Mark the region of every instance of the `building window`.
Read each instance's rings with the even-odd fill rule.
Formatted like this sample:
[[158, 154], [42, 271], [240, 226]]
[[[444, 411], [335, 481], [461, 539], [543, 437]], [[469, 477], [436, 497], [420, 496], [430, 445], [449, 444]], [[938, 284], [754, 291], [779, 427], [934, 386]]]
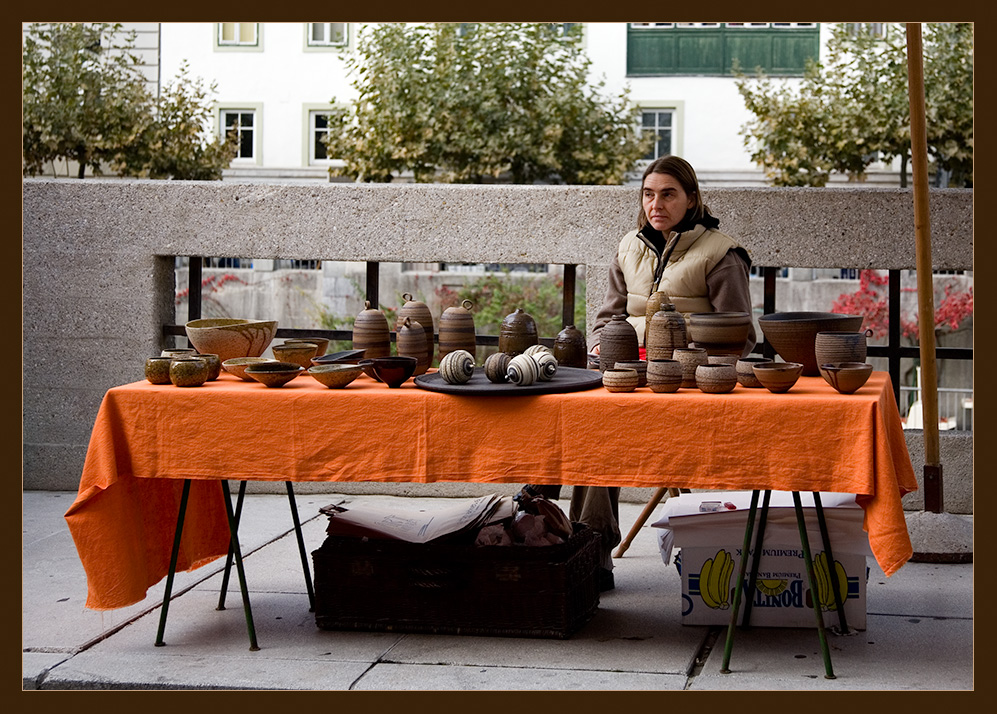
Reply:
[[224, 23], [218, 23], [218, 46], [258, 46], [258, 23]]
[[673, 109], [644, 109], [642, 113], [642, 133], [655, 133], [657, 137], [654, 146], [642, 159], [650, 161], [662, 156], [672, 155]]
[[238, 138], [238, 148], [236, 159], [242, 159], [255, 160], [257, 155], [256, 145], [257, 137], [257, 128], [255, 118], [256, 112], [252, 110], [225, 109], [221, 112], [223, 121], [224, 133], [226, 135], [233, 131], [237, 132]]
[[309, 162], [313, 164], [321, 164], [328, 163], [329, 158], [325, 141], [329, 133], [329, 117], [328, 113], [320, 111], [311, 111], [309, 114], [309, 134], [310, 138], [309, 157]]
[[313, 22], [308, 24], [308, 36], [307, 45], [314, 47], [343, 47], [347, 45], [348, 41], [348, 24], [344, 22]]
[[731, 75], [735, 59], [744, 72], [753, 72], [758, 66], [768, 75], [802, 76], [808, 59], [818, 60], [820, 43], [818, 23], [629, 23], [627, 33], [627, 76], [705, 75], [710, 76]]
[[879, 39], [885, 39], [886, 35], [886, 23], [846, 23], [846, 27], [848, 34], [854, 37], [864, 33], [872, 37]]

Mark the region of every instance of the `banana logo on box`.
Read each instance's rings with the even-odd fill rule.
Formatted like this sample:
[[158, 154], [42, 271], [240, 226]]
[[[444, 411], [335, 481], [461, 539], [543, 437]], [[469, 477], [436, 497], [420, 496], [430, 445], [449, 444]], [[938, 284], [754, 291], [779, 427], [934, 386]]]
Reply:
[[[814, 575], [817, 587], [817, 599], [822, 609], [831, 611], [836, 610], [836, 606], [830, 569], [826, 552], [821, 551], [814, 559]], [[840, 562], [834, 560], [834, 567], [837, 577], [838, 588], [841, 602], [845, 602], [848, 595], [848, 578], [845, 570]]]
[[703, 564], [698, 577], [699, 593], [704, 603], [710, 608], [725, 610], [730, 608], [730, 585], [734, 564], [734, 560], [729, 552], [721, 548], [714, 557], [706, 560]]

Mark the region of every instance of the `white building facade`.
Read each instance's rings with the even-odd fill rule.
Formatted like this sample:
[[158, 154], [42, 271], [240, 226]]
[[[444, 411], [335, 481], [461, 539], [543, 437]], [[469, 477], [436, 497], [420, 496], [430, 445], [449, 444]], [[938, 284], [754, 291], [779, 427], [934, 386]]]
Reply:
[[[751, 119], [730, 72], [730, 58], [738, 55], [747, 69], [760, 64], [770, 76], [800, 77], [806, 57], [819, 54], [830, 36], [830, 27], [816, 23], [587, 23], [583, 25], [583, 45], [592, 62], [592, 79], [605, 79], [605, 91], [616, 95], [629, 85], [631, 100], [643, 109], [645, 127], [660, 134], [657, 154], [672, 153], [690, 160], [705, 185], [762, 185], [765, 179], [744, 144], [741, 127]], [[240, 153], [225, 176], [266, 179], [326, 179], [329, 161], [320, 140], [325, 128], [324, 112], [337, 103], [346, 105], [356, 96], [343, 59], [356, 47], [359, 25], [352, 23], [275, 23], [162, 23], [161, 29], [160, 77], [165, 84], [175, 77], [183, 60], [188, 62], [193, 76], [217, 83], [215, 131], [239, 123], [241, 132]], [[897, 184], [895, 175], [883, 173], [879, 178], [874, 164], [869, 181]]]

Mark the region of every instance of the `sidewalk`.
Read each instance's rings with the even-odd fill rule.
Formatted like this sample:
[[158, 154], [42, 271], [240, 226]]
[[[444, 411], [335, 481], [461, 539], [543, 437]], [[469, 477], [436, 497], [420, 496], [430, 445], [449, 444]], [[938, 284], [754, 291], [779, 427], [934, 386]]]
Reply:
[[[816, 630], [765, 628], [737, 631], [728, 674], [720, 674], [726, 628], [691, 627], [680, 624], [680, 577], [673, 566], [665, 567], [659, 555], [655, 530], [645, 526], [622, 559], [616, 559], [616, 589], [602, 594], [596, 616], [569, 640], [324, 631], [317, 628], [308, 601], [286, 496], [247, 495], [240, 534], [260, 650], [251, 652], [234, 568], [224, 611], [216, 610], [223, 559], [191, 573], [177, 573], [164, 639], [167, 646], [154, 647], [165, 580], [150, 590], [144, 602], [120, 610], [100, 612], [85, 609], [86, 580], [63, 516], [76, 496], [71, 492], [27, 492], [23, 493], [22, 664], [24, 689], [72, 690], [119, 689], [432, 690], [973, 690], [973, 565], [909, 563], [889, 579], [869, 557], [867, 630], [846, 636], [828, 635], [836, 680], [826, 680]], [[337, 499], [333, 493], [296, 495], [308, 553], [323, 543], [327, 520], [317, 509]], [[624, 533], [639, 515], [641, 504], [619, 504]], [[391, 500], [392, 496], [356, 496], [351, 498]]]

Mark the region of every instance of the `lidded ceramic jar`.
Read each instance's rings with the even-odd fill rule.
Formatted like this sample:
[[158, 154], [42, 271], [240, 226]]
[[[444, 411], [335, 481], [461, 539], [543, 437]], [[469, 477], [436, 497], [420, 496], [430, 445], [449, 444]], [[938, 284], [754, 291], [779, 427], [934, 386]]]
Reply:
[[555, 338], [552, 351], [559, 365], [583, 369], [587, 368], [587, 342], [584, 334], [573, 325], [568, 325], [561, 330]]
[[420, 323], [407, 315], [397, 329], [396, 340], [396, 351], [399, 356], [410, 356], [416, 358], [417, 362], [413, 376], [423, 375], [428, 369], [431, 362], [431, 353], [428, 348], [425, 331]]
[[707, 351], [703, 348], [678, 348], [673, 351], [673, 358], [682, 364], [683, 371], [682, 388], [692, 389], [697, 387], [696, 378], [696, 369], [699, 365], [708, 364], [708, 356]]
[[645, 307], [645, 314], [643, 344], [646, 348], [648, 344], [649, 328], [652, 317], [661, 310], [663, 305], [670, 304], [669, 298], [667, 294], [661, 291], [655, 291], [648, 298]]
[[365, 349], [365, 357], [370, 359], [390, 356], [390, 332], [387, 319], [380, 310], [371, 308], [370, 302], [365, 300], [365, 308], [355, 319], [353, 329], [353, 349]]
[[[406, 292], [401, 296], [406, 302], [399, 308], [395, 331], [400, 330], [405, 318], [410, 317], [413, 322], [418, 322], [422, 327], [426, 336], [429, 364], [433, 362], [435, 350], [435, 327], [431, 311], [424, 302], [416, 301], [411, 294]], [[421, 374], [417, 368], [416, 374]]]
[[177, 387], [193, 387], [203, 385], [207, 380], [209, 369], [208, 363], [204, 360], [197, 357], [178, 357], [171, 360], [169, 372], [171, 382]]
[[638, 336], [636, 330], [627, 320], [627, 315], [622, 314], [613, 316], [600, 332], [600, 371], [604, 373], [619, 361], [631, 361], [639, 359], [639, 351]]
[[687, 348], [689, 342], [685, 318], [682, 314], [676, 311], [674, 304], [666, 302], [662, 304], [659, 310], [651, 316], [648, 322], [648, 332], [646, 344], [647, 359], [672, 359], [673, 350], [677, 348]]
[[461, 306], [447, 308], [441, 316], [439, 323], [439, 359], [441, 363], [443, 359], [448, 353], [458, 350], [465, 350], [473, 356], [476, 352], [476, 345], [475, 328], [472, 314], [470, 310], [473, 306], [473, 301], [464, 299]]
[[524, 353], [528, 348], [539, 343], [537, 326], [533, 317], [520, 308], [516, 308], [514, 312], [507, 315], [503, 320], [500, 326], [498, 347], [499, 351], [514, 354]]

